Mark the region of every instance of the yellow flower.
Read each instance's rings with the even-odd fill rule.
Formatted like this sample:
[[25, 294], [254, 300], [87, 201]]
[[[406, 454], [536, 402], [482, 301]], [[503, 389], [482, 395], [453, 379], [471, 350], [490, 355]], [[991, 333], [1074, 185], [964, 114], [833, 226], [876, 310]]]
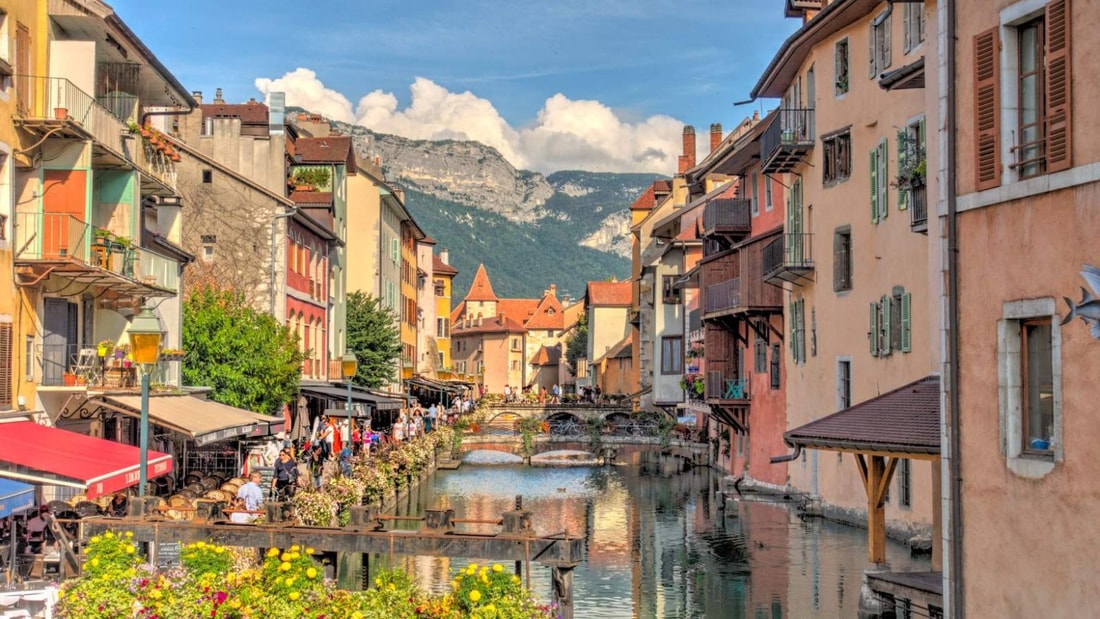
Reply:
[[499, 564], [494, 564], [492, 567], [492, 571], [498, 573], [503, 571], [503, 567]]
[[383, 583], [382, 582], [381, 578], [376, 578], [375, 580], [375, 584], [377, 587], [381, 587]]
[[229, 602], [230, 607], [234, 609], [239, 609], [241, 606], [241, 602], [238, 600], [233, 600]]
[[477, 569], [477, 565], [475, 564], [470, 564], [467, 569], [467, 573], [470, 575], [474, 575], [476, 573]]
[[300, 550], [300, 546], [296, 545], [292, 545], [290, 549], [291, 552], [297, 552]]
[[289, 593], [288, 597], [291, 601], [295, 601], [299, 599], [301, 594], [297, 591], [293, 591]]
[[352, 619], [363, 619], [364, 615], [360, 611], [356, 611], [352, 613], [351, 618]]
[[495, 605], [491, 604], [489, 604], [482, 608], [484, 612], [491, 612], [495, 611]]
[[98, 536], [94, 536], [90, 539], [90, 543], [97, 543], [99, 542], [101, 538]]
[[135, 546], [131, 545], [125, 547], [125, 550], [126, 554], [135, 554], [136, 550]]
[[278, 570], [283, 572], [288, 571], [291, 567], [290, 563], [283, 561], [279, 566]]
[[287, 577], [284, 582], [287, 587], [293, 586], [293, 585], [295, 581], [295, 577]]
[[161, 599], [162, 595], [162, 593], [160, 589], [154, 589], [154, 590], [150, 592], [150, 597], [155, 600]]
[[128, 530], [125, 534], [126, 537], [128, 538], [132, 538], [133, 536], [133, 532], [129, 531]]
[[283, 553], [280, 559], [284, 562], [288, 562], [292, 560], [290, 553]]
[[267, 554], [268, 557], [275, 557], [279, 555], [280, 553], [279, 549], [275, 548], [270, 548]]
[[90, 562], [93, 568], [94, 567], [98, 567], [99, 563], [99, 559], [97, 558], [92, 558]]
[[59, 599], [64, 597], [65, 593], [66, 592], [62, 589], [60, 589], [59, 591], [58, 589], [57, 595]]
[[206, 545], [204, 541], [199, 541], [194, 544], [195, 547], [200, 548], [204, 548]]
[[458, 589], [460, 586], [460, 581], [456, 579], [454, 580], [453, 580], [451, 584], [454, 589]]
[[518, 585], [521, 583], [521, 578], [517, 575], [513, 575], [512, 578], [512, 583]]
[[306, 570], [306, 574], [307, 578], [312, 579], [316, 577], [318, 572], [317, 572], [316, 568], [312, 567], [310, 567]]
[[107, 539], [112, 539], [114, 536], [112, 532], [110, 531], [109, 531], [104, 534], [104, 538]]
[[394, 584], [393, 583], [389, 583], [387, 587], [387, 590], [392, 591], [394, 591], [396, 588]]
[[225, 548], [221, 546], [219, 546], [215, 548], [215, 552], [219, 554], [221, 554], [225, 552]]
[[469, 595], [469, 599], [473, 602], [477, 602], [482, 598], [480, 591], [475, 589], [470, 591]]
[[307, 555], [312, 555], [316, 553], [315, 549], [311, 547], [307, 547], [305, 551]]

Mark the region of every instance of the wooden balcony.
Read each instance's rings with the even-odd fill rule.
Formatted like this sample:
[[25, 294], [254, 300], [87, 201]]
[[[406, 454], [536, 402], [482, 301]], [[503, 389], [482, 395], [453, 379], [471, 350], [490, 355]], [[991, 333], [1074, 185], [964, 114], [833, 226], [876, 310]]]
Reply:
[[812, 254], [812, 234], [806, 233], [785, 233], [764, 247], [762, 268], [764, 280], [774, 284], [785, 282], [799, 284], [804, 280], [812, 278], [815, 269]]
[[39, 283], [49, 276], [67, 279], [75, 286], [98, 290], [107, 298], [126, 301], [148, 298], [177, 296], [179, 288], [179, 263], [139, 247], [123, 243], [109, 237], [98, 237], [93, 226], [69, 214], [36, 212], [16, 214], [15, 254], [14, 261], [17, 273], [25, 284]]
[[725, 312], [729, 312], [740, 306], [740, 278], [733, 278], [706, 287], [705, 294], [705, 313], [709, 315]]
[[[142, 195], [176, 195], [176, 177], [175, 165], [171, 158], [131, 129], [130, 125], [101, 103], [66, 79], [40, 76], [19, 75], [14, 77], [16, 84], [17, 109], [16, 124], [43, 137], [87, 141], [92, 143], [92, 169], [136, 169], [140, 174]], [[121, 109], [116, 96], [111, 102], [114, 109]], [[136, 108], [137, 102], [133, 101], [128, 104]]]
[[805, 160], [815, 145], [814, 109], [780, 109], [774, 119], [761, 138], [761, 167], [764, 174], [788, 173]]
[[768, 283], [763, 277], [764, 252], [770, 235], [738, 245], [731, 253], [704, 264], [704, 282], [709, 283], [704, 290], [704, 319], [709, 320], [730, 315], [760, 315], [782, 312], [782, 290]]
[[751, 201], [743, 198], [721, 198], [712, 200], [705, 205], [703, 216], [703, 235], [708, 237], [720, 235], [741, 239], [751, 233]]

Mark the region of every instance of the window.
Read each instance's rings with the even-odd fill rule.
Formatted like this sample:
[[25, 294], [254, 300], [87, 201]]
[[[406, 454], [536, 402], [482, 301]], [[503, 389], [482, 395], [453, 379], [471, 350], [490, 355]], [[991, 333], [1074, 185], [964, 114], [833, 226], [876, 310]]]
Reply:
[[846, 180], [851, 176], [851, 141], [849, 129], [842, 132], [827, 136], [822, 139], [823, 157], [823, 183], [827, 185]]
[[887, 217], [889, 212], [888, 205], [888, 193], [887, 189], [889, 184], [888, 157], [888, 144], [886, 138], [881, 138], [876, 148], [870, 150], [870, 194], [872, 223], [876, 224]]
[[835, 81], [835, 95], [838, 96], [845, 94], [849, 91], [849, 52], [848, 39], [844, 38], [836, 43], [834, 51]]
[[758, 338], [754, 340], [754, 369], [755, 373], [763, 373], [768, 370], [767, 363], [767, 342], [762, 339]]
[[662, 338], [661, 372], [665, 375], [682, 373], [683, 357], [682, 338], [678, 336]]
[[870, 76], [873, 79], [891, 65], [891, 17], [889, 12], [884, 12], [874, 19], [870, 25], [869, 42]]
[[923, 2], [911, 2], [904, 5], [903, 19], [904, 39], [903, 48], [905, 53], [907, 54], [919, 46], [925, 39], [925, 7]]
[[[8, 409], [13, 407], [13, 393], [12, 389], [13, 381], [13, 324], [6, 318], [4, 322], [0, 322], [0, 408]], [[29, 364], [31, 357], [24, 360]]]
[[909, 459], [901, 459], [898, 463], [896, 474], [898, 503], [899, 507], [906, 508], [911, 507], [911, 463]]
[[869, 341], [872, 356], [885, 357], [896, 351], [907, 353], [911, 351], [911, 294], [896, 286], [891, 294], [882, 296], [879, 302], [871, 303]]
[[837, 410], [843, 410], [849, 408], [852, 404], [852, 395], [851, 388], [852, 380], [850, 359], [842, 358], [837, 361]]
[[208, 169], [204, 169], [202, 172], [202, 183], [207, 184], [212, 183], [212, 170]]
[[805, 344], [805, 324], [804, 299], [799, 299], [790, 303], [789, 311], [790, 335], [790, 347], [792, 354], [792, 358], [796, 364], [804, 363], [806, 359]]
[[214, 260], [214, 246], [207, 244], [202, 246], [202, 258], [204, 262], [210, 262]]
[[519, 361], [517, 360], [512, 360], [511, 362], [511, 366], [510, 366], [512, 371], [518, 371], [519, 369]]
[[853, 266], [851, 226], [844, 226], [835, 230], [833, 247], [834, 257], [834, 279], [833, 286], [835, 292], [848, 291], [852, 289], [852, 274]]
[[680, 291], [675, 287], [675, 283], [679, 275], [662, 275], [662, 299], [665, 304], [679, 304], [681, 301]]
[[1021, 447], [1024, 453], [1046, 456], [1051, 453], [1051, 439], [1053, 435], [1054, 413], [1053, 372], [1051, 322], [1049, 318], [1022, 321], [1020, 338], [1021, 346], [1020, 368], [1022, 375], [1021, 386], [1023, 391], [1021, 401], [1024, 409], [1022, 413]]
[[1019, 106], [1018, 128], [1019, 142], [1014, 148], [1016, 156], [1014, 165], [1022, 179], [1038, 175], [1045, 171], [1044, 144], [1044, 93], [1042, 87], [1042, 74], [1044, 66], [1044, 22], [1041, 18], [1017, 27], [1018, 47], [1018, 62], [1019, 72], [1017, 77]]
[[35, 352], [35, 337], [29, 334], [25, 339], [24, 358], [25, 372], [24, 381], [33, 382], [35, 378], [34, 369], [36, 357]]
[[448, 319], [440, 317], [437, 317], [437, 338], [445, 338], [449, 337], [449, 328]]
[[8, 216], [5, 214], [0, 214], [0, 241], [4, 241], [7, 240], [7, 224]]
[[770, 388], [775, 390], [780, 388], [781, 368], [781, 348], [779, 344], [772, 344], [772, 350], [770, 368]]
[[772, 185], [770, 177], [765, 174], [764, 179], [765, 205], [765, 212], [770, 212], [773, 210], [772, 189]]
[[748, 190], [751, 207], [751, 217], [758, 217], [760, 213], [759, 209], [758, 190], [758, 173], [754, 170], [750, 176], [750, 180]]
[[520, 349], [520, 342], [519, 338], [512, 338], [510, 344], [512, 352], [513, 351], [519, 351]]
[[[927, 174], [925, 118], [922, 116], [908, 123], [906, 127], [897, 132], [898, 192], [898, 210], [907, 210], [911, 203], [914, 209], [912, 216], [915, 224], [917, 217], [927, 217], [925, 206], [925, 192], [917, 189], [924, 186]], [[904, 185], [900, 182], [904, 180]]]

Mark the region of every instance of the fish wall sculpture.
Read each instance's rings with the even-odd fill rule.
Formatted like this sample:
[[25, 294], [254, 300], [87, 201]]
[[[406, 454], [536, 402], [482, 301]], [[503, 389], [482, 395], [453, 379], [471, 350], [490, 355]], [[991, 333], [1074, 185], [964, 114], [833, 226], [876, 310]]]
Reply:
[[1082, 286], [1082, 300], [1075, 305], [1069, 298], [1063, 297], [1069, 309], [1069, 313], [1060, 324], [1065, 325], [1077, 316], [1088, 325], [1093, 338], [1100, 339], [1100, 298], [1094, 295], [1100, 295], [1100, 269], [1094, 266], [1085, 264], [1079, 273], [1092, 290], [1091, 292]]

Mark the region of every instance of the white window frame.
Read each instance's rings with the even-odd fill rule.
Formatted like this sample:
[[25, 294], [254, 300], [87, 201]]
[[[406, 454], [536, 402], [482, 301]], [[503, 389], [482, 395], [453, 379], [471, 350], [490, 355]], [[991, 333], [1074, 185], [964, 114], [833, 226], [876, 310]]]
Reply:
[[751, 207], [751, 217], [754, 218], [759, 217], [760, 213], [758, 194], [758, 183], [759, 179], [758, 174], [754, 169], [749, 176], [749, 196]]
[[1001, 42], [999, 75], [1001, 103], [1001, 136], [1002, 185], [1046, 177], [1049, 173], [1045, 171], [1035, 176], [1021, 178], [1021, 169], [1007, 164], [1015, 160], [1012, 149], [1017, 143], [1020, 111], [1018, 107], [1019, 85], [1019, 40], [1017, 27], [1044, 15], [1049, 0], [1022, 0], [1000, 11], [1000, 38]]
[[[1062, 403], [1062, 340], [1060, 330], [1060, 318], [1056, 312], [1056, 304], [1053, 297], [1004, 302], [1002, 320], [998, 321], [998, 391], [1000, 438], [1000, 452], [1005, 456], [1007, 468], [1020, 477], [1039, 479], [1052, 472], [1057, 464], [1064, 461]], [[1053, 415], [1052, 458], [1037, 457], [1024, 453], [1022, 436], [1023, 426], [1022, 344], [1021, 327], [1023, 322], [1031, 319], [1049, 319], [1051, 323]]]
[[[836, 359], [836, 410], [840, 411], [853, 405], [853, 394], [852, 385], [853, 381], [852, 360], [851, 356], [838, 356]], [[845, 406], [843, 391], [844, 386], [843, 384], [842, 369], [846, 364], [848, 371], [848, 399], [847, 406]]]
[[765, 204], [765, 212], [771, 212], [773, 209], [773, 203], [771, 179], [767, 173], [763, 175], [764, 182]]

